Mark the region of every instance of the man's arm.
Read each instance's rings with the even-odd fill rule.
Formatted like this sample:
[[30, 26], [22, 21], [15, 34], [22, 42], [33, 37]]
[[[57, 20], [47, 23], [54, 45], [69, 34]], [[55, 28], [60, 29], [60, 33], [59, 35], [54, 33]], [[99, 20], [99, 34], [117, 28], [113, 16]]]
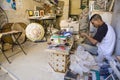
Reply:
[[89, 36], [85, 33], [81, 33], [81, 36], [84, 36], [93, 44], [95, 45], [99, 42], [93, 38], [90, 36]]

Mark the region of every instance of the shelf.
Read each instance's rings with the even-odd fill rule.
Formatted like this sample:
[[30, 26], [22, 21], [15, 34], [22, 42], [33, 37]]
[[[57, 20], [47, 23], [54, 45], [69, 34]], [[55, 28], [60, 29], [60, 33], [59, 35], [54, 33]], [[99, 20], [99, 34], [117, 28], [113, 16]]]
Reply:
[[32, 0], [39, 3], [41, 3], [41, 0]]
[[56, 14], [57, 17], [61, 17], [63, 14]]

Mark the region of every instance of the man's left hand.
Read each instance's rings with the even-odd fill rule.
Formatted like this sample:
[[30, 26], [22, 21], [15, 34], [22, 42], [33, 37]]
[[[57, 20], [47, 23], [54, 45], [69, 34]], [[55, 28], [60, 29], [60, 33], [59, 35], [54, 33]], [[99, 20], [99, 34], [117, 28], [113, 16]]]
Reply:
[[85, 33], [81, 33], [82, 38], [83, 37], [87, 37], [88, 35]]

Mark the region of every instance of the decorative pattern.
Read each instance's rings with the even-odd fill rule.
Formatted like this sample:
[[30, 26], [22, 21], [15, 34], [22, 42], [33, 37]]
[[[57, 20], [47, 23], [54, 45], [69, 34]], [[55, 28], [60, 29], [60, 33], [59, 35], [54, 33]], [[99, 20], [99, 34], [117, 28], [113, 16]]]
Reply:
[[79, 8], [83, 9], [87, 8], [89, 3], [89, 0], [81, 0], [81, 7]]
[[41, 40], [44, 36], [44, 32], [45, 34], [43, 26], [37, 23], [32, 23], [28, 25], [26, 29], [26, 34], [27, 38], [31, 40], [32, 41], [37, 41]]
[[97, 10], [108, 11], [112, 11], [114, 3], [114, 0], [98, 0], [94, 1], [94, 9]]
[[68, 69], [69, 59], [69, 55], [65, 55], [61, 54], [57, 53], [59, 54], [55, 53], [49, 53], [49, 62], [50, 66], [54, 69], [54, 71], [58, 72], [62, 72], [62, 73], [66, 72], [66, 69]]

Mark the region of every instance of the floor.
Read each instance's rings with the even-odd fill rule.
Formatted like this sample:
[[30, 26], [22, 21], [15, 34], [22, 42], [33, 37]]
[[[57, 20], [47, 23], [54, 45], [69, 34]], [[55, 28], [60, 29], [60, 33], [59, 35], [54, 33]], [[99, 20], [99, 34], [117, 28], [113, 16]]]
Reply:
[[0, 80], [14, 80], [8, 75], [9, 74], [1, 69], [0, 70]]
[[[48, 52], [46, 50], [47, 46], [46, 42], [42, 43], [38, 42], [40, 43], [36, 43], [29, 41], [28, 41], [23, 44], [22, 45], [24, 49], [27, 54], [28, 55], [24, 55], [19, 48], [15, 46], [14, 51], [15, 54], [17, 52], [20, 53], [10, 58], [10, 60], [13, 62], [10, 64], [8, 63], [2, 54], [0, 54], [0, 60], [2, 67], [3, 67], [9, 72], [13, 74], [16, 79], [17, 80], [64, 80], [64, 73], [60, 73], [54, 72], [52, 68], [49, 66], [48, 61]], [[10, 51], [6, 51], [7, 56], [8, 55], [11, 55], [13, 53], [10, 49]], [[1, 78], [0, 80], [2, 80]], [[5, 80], [7, 80], [6, 78]]]

